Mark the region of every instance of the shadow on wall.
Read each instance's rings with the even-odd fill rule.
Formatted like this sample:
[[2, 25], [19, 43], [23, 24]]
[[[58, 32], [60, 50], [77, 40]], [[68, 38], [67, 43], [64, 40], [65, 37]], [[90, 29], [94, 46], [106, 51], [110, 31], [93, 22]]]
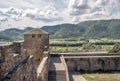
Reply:
[[107, 71], [112, 70], [118, 70], [119, 72], [120, 68], [120, 57], [107, 57], [101, 58], [103, 57], [95, 58], [91, 58], [87, 57], [89, 58], [66, 58], [66, 61], [68, 68], [69, 71], [81, 71], [79, 70], [88, 71], [92, 71], [101, 70], [106, 71], [109, 70]]

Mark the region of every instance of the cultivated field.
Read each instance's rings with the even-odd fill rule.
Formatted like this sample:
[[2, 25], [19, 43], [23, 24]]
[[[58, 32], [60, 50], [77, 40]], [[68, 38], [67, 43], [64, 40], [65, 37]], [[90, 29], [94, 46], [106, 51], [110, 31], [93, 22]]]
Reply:
[[86, 79], [89, 81], [120, 81], [120, 72], [113, 71], [115, 72], [107, 72], [103, 73], [105, 72], [99, 73], [84, 73], [83, 75], [85, 78]]
[[113, 40], [115, 39], [87, 39], [73, 38], [67, 38], [63, 39], [51, 39], [50, 42], [50, 51], [53, 52], [100, 52], [98, 51], [102, 52], [101, 51], [109, 52], [114, 46], [114, 45], [119, 44], [120, 46], [120, 40], [119, 39]]

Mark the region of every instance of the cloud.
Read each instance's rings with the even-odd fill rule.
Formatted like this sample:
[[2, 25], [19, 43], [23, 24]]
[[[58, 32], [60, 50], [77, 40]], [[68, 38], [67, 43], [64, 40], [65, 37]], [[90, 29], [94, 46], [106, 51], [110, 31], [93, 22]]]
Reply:
[[8, 19], [6, 20], [12, 19], [16, 21], [18, 21], [24, 19], [26, 17], [30, 18], [31, 19], [37, 20], [41, 20], [45, 22], [52, 21], [50, 22], [57, 20], [55, 21], [59, 20], [63, 20], [62, 19], [59, 14], [59, 10], [58, 12], [57, 9], [54, 7], [49, 5], [47, 6], [46, 7], [42, 9], [36, 8], [27, 8], [29, 9], [16, 8], [12, 7], [8, 8], [1, 8], [0, 11], [0, 15], [5, 17], [6, 18]]
[[72, 22], [79, 22], [79, 18], [77, 17], [73, 17], [72, 20]]
[[26, 14], [26, 17], [30, 17], [32, 19], [37, 20], [41, 20], [45, 22], [51, 21], [50, 22], [57, 20], [55, 21], [60, 20], [62, 19], [59, 14], [59, 11], [56, 10], [56, 8], [49, 5], [50, 6], [47, 6], [43, 9], [45, 10], [41, 10], [37, 8], [35, 9], [27, 9], [24, 14]]
[[[79, 21], [84, 20], [82, 21], [87, 20], [102, 19], [108, 19], [117, 18], [119, 16], [120, 12], [120, 10], [118, 9], [120, 6], [120, 0], [70, 0], [68, 10], [70, 17], [71, 15], [73, 19], [71, 20], [76, 22], [77, 19], [77, 22], [79, 18]], [[118, 15], [116, 18], [116, 14]]]
[[7, 26], [3, 24], [9, 24], [13, 25], [14, 24], [18, 26], [18, 24], [21, 25], [27, 25], [31, 26], [31, 24], [40, 25], [50, 25], [54, 24], [69, 23], [77, 23], [83, 21], [93, 20], [110, 19], [120, 19], [120, 0], [2, 0], [0, 3], [0, 26]]
[[80, 15], [86, 13], [89, 9], [90, 8], [87, 2], [89, 1], [86, 0], [70, 0], [69, 7], [69, 14], [72, 15]]
[[9, 20], [5, 17], [0, 17], [0, 21], [3, 22], [7, 21]]
[[9, 8], [1, 8], [0, 11], [0, 15], [5, 17], [5, 19], [6, 17], [8, 21], [10, 19], [19, 20], [20, 19], [23, 12], [23, 10], [16, 8], [11, 7]]

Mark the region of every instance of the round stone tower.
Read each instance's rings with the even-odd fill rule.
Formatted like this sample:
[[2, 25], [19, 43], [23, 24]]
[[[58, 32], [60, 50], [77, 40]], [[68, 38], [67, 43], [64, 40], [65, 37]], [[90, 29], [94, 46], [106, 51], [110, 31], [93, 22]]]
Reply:
[[40, 59], [41, 60], [42, 59], [44, 55], [44, 51], [47, 51], [49, 47], [49, 33], [40, 29], [34, 29], [25, 33], [24, 34], [24, 49], [26, 49], [28, 54], [33, 55], [34, 58], [36, 59]]

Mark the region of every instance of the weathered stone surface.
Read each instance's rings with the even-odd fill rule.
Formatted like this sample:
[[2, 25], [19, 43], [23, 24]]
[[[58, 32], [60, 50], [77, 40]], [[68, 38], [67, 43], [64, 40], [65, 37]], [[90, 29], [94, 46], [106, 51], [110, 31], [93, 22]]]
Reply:
[[36, 72], [37, 67], [35, 63], [35, 62], [34, 58], [29, 58], [27, 62], [28, 63], [26, 63], [22, 65], [18, 68], [17, 69], [11, 76], [10, 79], [10, 81], [37, 81], [37, 70]]
[[[38, 67], [40, 64], [41, 63], [40, 60], [38, 60], [28, 54], [27, 53], [25, 49], [21, 48], [20, 47], [21, 51], [20, 53], [22, 54], [15, 54], [12, 46], [6, 46], [2, 47], [2, 49], [0, 51], [0, 56], [1, 54], [0, 60], [4, 61], [0, 63], [0, 81], [3, 81], [8, 79], [10, 81], [47, 81], [48, 68], [49, 64], [49, 59], [47, 60], [46, 61], [44, 65], [42, 70], [44, 70], [39, 74], [41, 75], [37, 76], [37, 71]], [[29, 59], [25, 61], [23, 60], [27, 58], [27, 57], [29, 57]]]
[[[13, 44], [4, 46], [0, 46], [0, 81], [7, 81], [5, 80], [14, 81], [47, 81], [48, 68], [49, 64], [49, 59], [48, 59], [44, 62], [45, 64], [43, 65], [43, 69], [40, 70], [42, 70], [39, 76], [37, 76], [37, 71], [38, 67], [41, 63], [41, 61], [43, 58], [43, 56], [49, 57], [46, 55], [44, 55], [44, 51], [48, 50], [49, 44], [49, 35], [47, 34], [42, 34], [44, 35], [40, 35], [40, 38], [31, 38], [31, 34], [29, 37], [29, 35], [25, 36], [25, 41], [24, 43], [25, 47], [22, 46], [24, 45], [20, 42], [14, 42]], [[36, 36], [39, 37], [39, 35], [38, 33]], [[40, 58], [41, 59], [36, 59], [36, 58]], [[46, 47], [47, 45], [47, 49]]]
[[49, 34], [44, 31], [40, 29], [35, 29], [31, 31], [24, 34], [24, 47], [23, 45], [24, 49], [26, 49], [28, 53], [28, 54], [33, 55], [34, 58], [42, 60], [40, 59], [42, 59], [44, 55], [44, 51], [47, 51], [49, 47]]
[[87, 57], [89, 58], [81, 58], [77, 59], [79, 58], [72, 59], [68, 58], [67, 57], [66, 62], [68, 66], [68, 69], [71, 71], [75, 70], [73, 71], [77, 70], [75, 71], [83, 70], [87, 71], [90, 70], [88, 71], [101, 70], [120, 70], [120, 57], [106, 57], [102, 58], [104, 57], [98, 58], [91, 58]]

